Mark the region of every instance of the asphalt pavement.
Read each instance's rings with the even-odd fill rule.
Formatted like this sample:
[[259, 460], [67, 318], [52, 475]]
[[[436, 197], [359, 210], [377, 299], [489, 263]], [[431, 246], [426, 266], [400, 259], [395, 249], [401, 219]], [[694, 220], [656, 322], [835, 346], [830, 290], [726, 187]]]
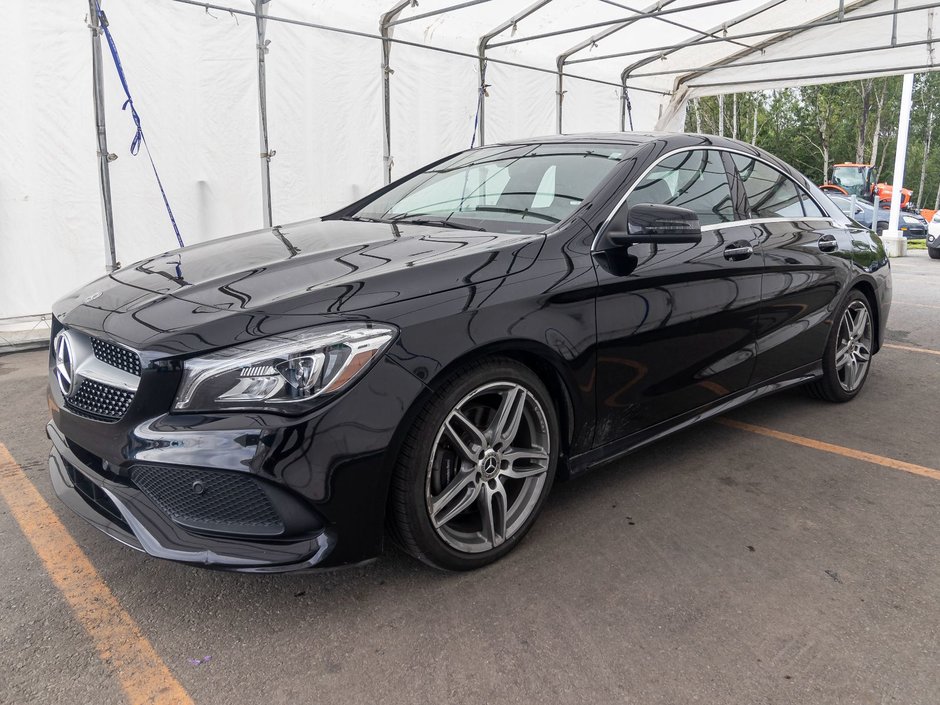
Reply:
[[[318, 575], [255, 576], [217, 573], [151, 559], [109, 540], [85, 524], [54, 498], [46, 470], [45, 351], [0, 356], [0, 442], [16, 462], [0, 469], [0, 483], [21, 470], [57, 516], [137, 632], [84, 616], [46, 567], [27, 534], [43, 531], [44, 519], [26, 523], [0, 498], [0, 703], [119, 703], [140, 700], [127, 686], [129, 671], [102, 648], [102, 633], [133, 652], [145, 640], [192, 701], [201, 705], [338, 703], [664, 703], [890, 703], [935, 705], [940, 698], [940, 388], [940, 263], [917, 253], [893, 263], [895, 290], [886, 348], [877, 356], [865, 392], [849, 405], [828, 405], [795, 391], [762, 400], [731, 414], [744, 428], [709, 421], [572, 482], [557, 485], [531, 535], [505, 560], [471, 575], [437, 573], [390, 548], [375, 564]], [[904, 465], [938, 473], [916, 474]]]

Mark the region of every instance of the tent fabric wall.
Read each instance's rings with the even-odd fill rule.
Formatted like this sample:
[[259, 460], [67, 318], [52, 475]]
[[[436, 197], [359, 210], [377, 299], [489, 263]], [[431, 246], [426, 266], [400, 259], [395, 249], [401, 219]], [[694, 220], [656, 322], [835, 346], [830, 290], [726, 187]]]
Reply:
[[[486, 143], [556, 132], [556, 61], [564, 55], [563, 131], [618, 131], [622, 101], [621, 76], [627, 76], [635, 129], [681, 129], [687, 100], [697, 96], [934, 69], [935, 10], [927, 0], [900, 0], [895, 28], [892, 0], [666, 0], [626, 4], [646, 11], [638, 13], [603, 0], [503, 0], [468, 4], [455, 0], [425, 0], [403, 8], [389, 34], [400, 43], [391, 44], [391, 147], [395, 178], [441, 155], [468, 147], [473, 138], [479, 86], [477, 53], [480, 38], [503, 26], [487, 47]], [[0, 60], [6, 68], [0, 94], [0, 319], [47, 312], [55, 298], [105, 271], [91, 90], [91, 55], [86, 0], [37, 0], [12, 4], [0, 29]], [[255, 25], [251, 0], [214, 0], [208, 8], [182, 0], [103, 0], [143, 125], [184, 238], [190, 244], [262, 226], [262, 207]], [[285, 223], [332, 211], [382, 184], [383, 122], [380, 17], [396, 4], [394, 0], [270, 0], [267, 31], [268, 116], [274, 222]], [[123, 264], [175, 247], [175, 240], [146, 156], [127, 153], [134, 129], [105, 46], [105, 88], [109, 149], [120, 157], [111, 166], [117, 256]], [[281, 22], [276, 17], [364, 32], [357, 36]], [[828, 59], [791, 60], [828, 51]], [[531, 65], [538, 71], [499, 62]]]

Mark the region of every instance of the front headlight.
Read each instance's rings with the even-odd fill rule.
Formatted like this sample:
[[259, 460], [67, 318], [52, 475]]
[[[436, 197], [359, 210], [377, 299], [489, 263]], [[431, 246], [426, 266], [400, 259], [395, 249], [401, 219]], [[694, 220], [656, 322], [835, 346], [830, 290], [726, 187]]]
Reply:
[[345, 323], [318, 327], [257, 340], [184, 361], [183, 377], [172, 410], [184, 412], [212, 411], [260, 410], [291, 414], [303, 412], [312, 406], [312, 400], [335, 394], [354, 381], [387, 348], [397, 335], [397, 329], [387, 324]]
[[903, 216], [903, 220], [905, 223], [912, 224], [918, 224], [918, 219], [911, 216]]

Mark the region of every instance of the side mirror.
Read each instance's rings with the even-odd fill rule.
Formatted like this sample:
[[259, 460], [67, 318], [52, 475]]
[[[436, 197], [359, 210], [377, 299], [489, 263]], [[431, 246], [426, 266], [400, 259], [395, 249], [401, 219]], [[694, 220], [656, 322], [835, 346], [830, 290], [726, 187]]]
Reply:
[[612, 244], [618, 246], [647, 243], [664, 244], [698, 244], [702, 237], [700, 221], [695, 213], [688, 209], [656, 204], [638, 204], [619, 211], [610, 223], [606, 233], [607, 240]]

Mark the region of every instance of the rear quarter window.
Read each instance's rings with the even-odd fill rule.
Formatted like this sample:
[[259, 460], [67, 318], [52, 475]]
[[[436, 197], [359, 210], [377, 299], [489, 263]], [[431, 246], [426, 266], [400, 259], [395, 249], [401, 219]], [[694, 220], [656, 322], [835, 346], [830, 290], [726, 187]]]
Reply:
[[752, 218], [799, 218], [803, 217], [820, 218], [829, 217], [797, 183], [782, 172], [758, 160], [741, 155], [733, 154], [732, 158], [744, 185]]

